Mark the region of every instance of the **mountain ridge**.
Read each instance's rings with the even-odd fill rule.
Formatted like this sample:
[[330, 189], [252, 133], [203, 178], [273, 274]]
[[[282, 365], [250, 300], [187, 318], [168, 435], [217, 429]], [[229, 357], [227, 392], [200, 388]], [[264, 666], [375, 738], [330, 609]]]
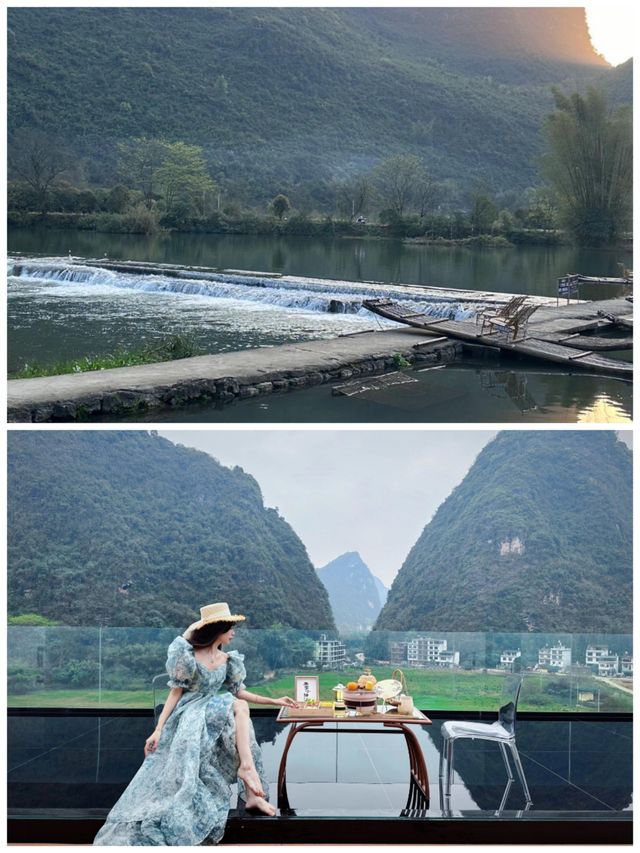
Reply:
[[33, 612], [72, 625], [160, 626], [191, 623], [201, 605], [222, 599], [248, 616], [248, 626], [258, 628], [279, 624], [296, 628], [334, 629], [327, 593], [317, 578], [302, 541], [275, 509], [265, 508], [258, 482], [239, 467], [226, 468], [204, 452], [176, 445], [154, 433], [110, 431], [30, 431], [10, 434], [8, 461], [8, 602], [10, 615]]
[[468, 473], [439, 508], [405, 559], [373, 629], [399, 630], [504, 631], [544, 631], [624, 633], [630, 631], [632, 570], [631, 452], [608, 431], [553, 433], [533, 431], [502, 432], [482, 450]]
[[376, 9], [318, 8], [276, 9], [259, 7], [244, 9], [98, 9], [9, 9], [8, 135], [25, 126], [61, 136], [82, 163], [90, 183], [115, 179], [118, 141], [141, 135], [180, 139], [203, 146], [213, 174], [248, 197], [270, 198], [280, 189], [295, 190], [313, 184], [316, 201], [329, 196], [331, 181], [367, 171], [384, 157], [411, 152], [423, 159], [437, 180], [460, 183], [459, 192], [482, 180], [497, 191], [524, 189], [538, 181], [535, 159], [541, 152], [541, 120], [554, 107], [548, 86], [570, 80], [571, 86], [609, 79], [610, 69], [591, 47], [581, 9]]

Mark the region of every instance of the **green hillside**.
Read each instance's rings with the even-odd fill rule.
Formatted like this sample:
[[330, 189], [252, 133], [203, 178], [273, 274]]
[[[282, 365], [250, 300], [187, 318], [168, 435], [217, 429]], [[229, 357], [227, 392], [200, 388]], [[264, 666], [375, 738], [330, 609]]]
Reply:
[[247, 615], [249, 627], [260, 628], [276, 624], [304, 628], [332, 628], [334, 624], [326, 593], [299, 538], [275, 509], [265, 508], [257, 482], [239, 468], [227, 469], [204, 453], [172, 444], [164, 438], [137, 431], [13, 432], [9, 440], [8, 485], [8, 602], [10, 615], [34, 612], [69, 625], [161, 626], [190, 624], [202, 604], [223, 600]]
[[367, 170], [383, 157], [406, 151], [422, 157], [436, 178], [465, 189], [482, 180], [494, 190], [523, 189], [538, 182], [535, 160], [541, 149], [541, 122], [552, 106], [548, 84], [566, 81], [572, 86], [594, 76], [603, 81], [612, 73], [590, 46], [582, 9], [356, 9], [324, 8], [275, 9], [257, 8], [15, 8], [9, 10], [8, 50], [8, 132], [34, 127], [61, 139], [73, 151], [89, 183], [114, 181], [117, 141], [143, 135], [203, 145], [214, 174], [251, 198], [271, 198], [278, 190], [312, 186], [318, 199], [332, 181]]
[[405, 630], [579, 632], [626, 633], [631, 632], [632, 590], [632, 453], [610, 431], [560, 432], [515, 431], [502, 433], [483, 450], [461, 484], [448, 496], [411, 550], [393, 584], [374, 629]]

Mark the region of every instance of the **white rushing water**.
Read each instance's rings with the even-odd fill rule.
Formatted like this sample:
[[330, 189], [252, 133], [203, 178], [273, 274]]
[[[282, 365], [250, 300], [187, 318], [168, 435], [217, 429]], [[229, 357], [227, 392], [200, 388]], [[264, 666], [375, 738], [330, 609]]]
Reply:
[[157, 273], [149, 274], [122, 272], [60, 258], [12, 258], [8, 260], [8, 273], [11, 283], [10, 296], [21, 296], [21, 283], [34, 285], [38, 283], [47, 286], [50, 296], [54, 287], [60, 296], [88, 298], [107, 295], [109, 291], [124, 290], [147, 294], [151, 300], [157, 294], [170, 294], [182, 297], [203, 297], [213, 301], [236, 302], [238, 307], [269, 307], [287, 312], [304, 312], [311, 315], [349, 315], [372, 321], [374, 315], [361, 305], [364, 299], [375, 297], [410, 301], [415, 308], [435, 317], [447, 317], [460, 320], [473, 317], [479, 303], [457, 300], [454, 294], [443, 296], [415, 287], [306, 278], [280, 277], [257, 273], [249, 275], [240, 271], [206, 272], [181, 270], [169, 276], [159, 268]]

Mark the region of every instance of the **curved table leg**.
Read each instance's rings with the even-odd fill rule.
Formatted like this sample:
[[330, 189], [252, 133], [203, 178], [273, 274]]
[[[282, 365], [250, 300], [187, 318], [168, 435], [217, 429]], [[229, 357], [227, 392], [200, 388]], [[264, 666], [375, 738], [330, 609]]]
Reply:
[[408, 751], [410, 763], [410, 785], [406, 809], [428, 809], [430, 802], [430, 793], [427, 769], [423, 754], [417, 736], [409, 727], [399, 721], [398, 723], [385, 723], [384, 725], [392, 726], [401, 730], [404, 735]]
[[282, 811], [291, 811], [288, 796], [286, 784], [286, 764], [288, 753], [293, 741], [295, 735], [306, 728], [313, 727], [317, 727], [317, 722], [302, 722], [298, 723], [292, 723], [285, 743], [279, 766], [277, 788], [277, 807]]
[[[399, 730], [404, 736], [409, 756], [410, 772], [409, 791], [406, 808], [410, 810], [421, 809], [428, 810], [430, 802], [430, 793], [427, 769], [423, 754], [418, 739], [413, 731], [402, 722], [389, 722], [385, 721], [383, 726]], [[309, 728], [320, 732], [317, 721], [292, 723], [285, 743], [279, 767], [277, 789], [277, 806], [283, 812], [291, 812], [286, 783], [286, 763], [289, 751], [294, 738], [299, 732]]]

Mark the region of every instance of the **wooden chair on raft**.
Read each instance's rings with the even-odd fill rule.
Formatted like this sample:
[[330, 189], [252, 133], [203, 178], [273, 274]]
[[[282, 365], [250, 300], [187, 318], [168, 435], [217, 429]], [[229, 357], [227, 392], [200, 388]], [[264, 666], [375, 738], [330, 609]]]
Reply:
[[486, 317], [483, 321], [480, 334], [482, 335], [486, 326], [489, 326], [490, 330], [489, 335], [497, 332], [501, 332], [505, 335], [507, 340], [511, 339], [514, 342], [518, 340], [518, 335], [522, 330], [522, 336], [520, 340], [526, 339], [526, 331], [528, 322], [531, 316], [537, 309], [538, 305], [523, 305], [509, 316], [505, 317], [491, 316]]
[[476, 326], [481, 320], [484, 326], [489, 317], [495, 317], [506, 318], [513, 315], [516, 311], [522, 307], [527, 297], [523, 295], [512, 296], [509, 301], [499, 308], [489, 307], [482, 309], [476, 314]]

